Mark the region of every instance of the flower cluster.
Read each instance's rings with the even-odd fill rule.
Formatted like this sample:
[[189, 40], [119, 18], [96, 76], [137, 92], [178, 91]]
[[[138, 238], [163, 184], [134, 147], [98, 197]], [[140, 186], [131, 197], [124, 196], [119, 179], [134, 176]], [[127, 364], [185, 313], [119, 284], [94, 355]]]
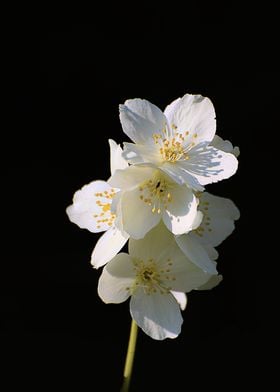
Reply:
[[[123, 131], [134, 143], [124, 143], [123, 149], [114, 140], [109, 140], [110, 148], [111, 177], [106, 181], [93, 181], [75, 193], [72, 205], [67, 208], [68, 218], [80, 227], [95, 233], [105, 232], [98, 240], [91, 256], [91, 262], [94, 268], [104, 267], [98, 283], [98, 294], [105, 303], [122, 303], [130, 297], [130, 314], [137, 324], [147, 334], [157, 340], [178, 337], [183, 320], [181, 312], [187, 305], [187, 293], [194, 289], [205, 290], [215, 287], [223, 278], [218, 274], [216, 261], [218, 254], [215, 248], [234, 230], [234, 221], [239, 218], [239, 211], [231, 200], [213, 195], [203, 190], [205, 185], [228, 178], [237, 171], [239, 148], [215, 135], [216, 125], [214, 106], [208, 98], [197, 95], [187, 94], [171, 103], [163, 112], [149, 101], [141, 99], [130, 99], [120, 106], [120, 119]], [[119, 253], [128, 240], [128, 253]]]

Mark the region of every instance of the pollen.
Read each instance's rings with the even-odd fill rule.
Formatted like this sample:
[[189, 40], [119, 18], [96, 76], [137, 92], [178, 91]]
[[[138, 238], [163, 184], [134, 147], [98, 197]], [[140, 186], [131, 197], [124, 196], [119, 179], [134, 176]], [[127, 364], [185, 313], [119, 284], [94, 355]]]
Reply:
[[139, 199], [150, 208], [151, 212], [153, 213], [157, 212], [157, 214], [161, 214], [164, 209], [165, 211], [168, 207], [168, 204], [172, 202], [172, 189], [173, 185], [167, 180], [165, 176], [161, 175], [157, 170], [153, 177], [144, 182], [138, 187], [139, 195]]
[[111, 206], [110, 205], [108, 202], [107, 204], [103, 205], [102, 210], [104, 212], [110, 211]]
[[171, 130], [171, 135], [166, 132], [159, 133], [152, 135], [155, 142], [159, 147], [159, 152], [163, 161], [166, 161], [172, 163], [176, 162], [180, 160], [188, 160], [189, 158], [188, 151], [195, 145], [194, 141], [191, 142], [190, 136], [193, 139], [197, 138], [198, 134], [193, 132], [192, 136], [189, 131], [181, 132], [177, 132], [177, 126], [172, 123], [171, 126], [172, 132]]
[[95, 202], [97, 209], [97, 210], [92, 216], [95, 221], [96, 221], [98, 229], [103, 228], [105, 229], [112, 226], [115, 220], [116, 216], [116, 214], [111, 211], [111, 201], [115, 195], [116, 193], [115, 188], [110, 189], [103, 192], [96, 192], [94, 195], [96, 199]]

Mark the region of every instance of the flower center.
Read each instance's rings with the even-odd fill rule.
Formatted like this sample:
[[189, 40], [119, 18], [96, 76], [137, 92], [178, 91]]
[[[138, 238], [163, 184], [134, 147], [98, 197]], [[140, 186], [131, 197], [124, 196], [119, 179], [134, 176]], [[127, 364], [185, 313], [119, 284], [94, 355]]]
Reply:
[[[165, 126], [161, 133], [157, 133], [153, 134], [154, 143], [160, 146], [159, 150], [162, 160], [167, 162], [174, 163], [180, 160], [188, 160], [189, 158], [188, 152], [196, 143], [192, 140], [197, 138], [197, 133], [190, 135], [189, 131], [183, 132], [185, 133], [179, 132], [172, 132], [172, 135], [169, 135]], [[170, 127], [174, 130], [178, 129], [173, 123]]]
[[169, 258], [166, 262], [159, 266], [157, 262], [152, 258], [145, 261], [138, 259], [133, 260], [135, 275], [135, 281], [132, 287], [127, 289], [131, 290], [132, 294], [140, 287], [144, 289], [145, 294], [159, 293], [164, 294], [168, 293], [172, 289], [169, 286], [169, 282], [177, 280], [176, 279], [171, 270], [173, 263]]
[[142, 183], [138, 188], [139, 192], [139, 198], [146, 204], [151, 207], [152, 213], [156, 213], [161, 214], [161, 208], [167, 209], [169, 204], [172, 200], [172, 195], [170, 191], [172, 186], [166, 179], [157, 172], [154, 177]]

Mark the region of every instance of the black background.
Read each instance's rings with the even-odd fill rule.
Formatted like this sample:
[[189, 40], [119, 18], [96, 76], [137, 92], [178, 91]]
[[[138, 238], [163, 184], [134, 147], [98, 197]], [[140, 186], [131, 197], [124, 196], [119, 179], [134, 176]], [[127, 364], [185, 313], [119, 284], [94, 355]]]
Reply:
[[[116, 18], [113, 26], [104, 14], [94, 14], [94, 23], [66, 23], [63, 17], [43, 19], [43, 10], [38, 19], [15, 21], [7, 32], [10, 48], [8, 80], [12, 112], [2, 146], [5, 163], [2, 177], [4, 201], [2, 211], [7, 218], [6, 230], [8, 251], [4, 259], [1, 289], [1, 338], [5, 347], [4, 360], [9, 371], [8, 383], [11, 389], [15, 381], [23, 388], [41, 390], [45, 388], [67, 390], [72, 386], [78, 391], [119, 391], [130, 325], [128, 304], [106, 305], [98, 298], [96, 288], [100, 272], [93, 269], [89, 263], [90, 254], [99, 236], [80, 229], [69, 221], [65, 213], [75, 191], [89, 181], [109, 178], [109, 137], [120, 143], [128, 139], [122, 132], [118, 116], [118, 104], [135, 97], [146, 98], [163, 109], [171, 101], [187, 93], [198, 93], [211, 98], [217, 113], [217, 133], [241, 148], [240, 166], [237, 174], [228, 180], [206, 187], [210, 192], [233, 199], [241, 211], [241, 219], [237, 223], [235, 232], [219, 248], [219, 271], [225, 276], [222, 284], [211, 292], [190, 292], [181, 335], [177, 339], [157, 342], [140, 332], [136, 356], [132, 391], [171, 390], [201, 390], [205, 387], [222, 388], [257, 385], [264, 379], [271, 379], [265, 369], [271, 345], [272, 324], [270, 299], [276, 294], [277, 281], [271, 266], [263, 267], [269, 261], [262, 256], [269, 212], [264, 207], [270, 203], [266, 188], [270, 189], [268, 175], [264, 173], [264, 167], [271, 158], [266, 147], [274, 143], [273, 134], [276, 130], [272, 117], [276, 111], [278, 74], [270, 69], [259, 69], [245, 57], [258, 40], [249, 27], [245, 36], [235, 26], [243, 20], [229, 19], [230, 11], [218, 14], [209, 22], [207, 9], [196, 15], [204, 31], [180, 28], [180, 40], [166, 36], [167, 29], [177, 29], [176, 23], [168, 24], [152, 9], [142, 15], [141, 28], [135, 26], [132, 18], [123, 23]], [[216, 52], [215, 41], [226, 30], [228, 35]]]

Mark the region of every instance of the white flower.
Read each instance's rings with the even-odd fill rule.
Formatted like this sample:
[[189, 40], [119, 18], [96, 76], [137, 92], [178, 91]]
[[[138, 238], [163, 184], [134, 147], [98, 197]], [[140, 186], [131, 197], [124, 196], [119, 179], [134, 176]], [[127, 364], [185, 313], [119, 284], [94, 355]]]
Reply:
[[235, 228], [234, 221], [238, 219], [240, 215], [239, 211], [233, 202], [229, 199], [215, 196], [207, 192], [202, 193], [197, 195], [199, 199], [199, 205], [198, 209], [202, 212], [203, 218], [199, 226], [191, 232], [176, 237], [176, 242], [184, 253], [198, 266], [208, 273], [214, 274], [216, 269], [216, 264], [214, 261], [218, 256], [218, 252], [213, 248], [217, 246], [229, 236]]
[[[127, 233], [122, 230], [121, 224], [121, 216], [111, 210], [113, 199], [116, 199], [119, 189], [110, 185], [104, 181], [94, 181], [84, 186], [74, 194], [73, 200], [73, 204], [69, 206], [66, 210], [69, 219], [80, 227], [95, 233], [105, 231], [96, 244], [91, 256], [91, 263], [96, 268], [101, 267], [115, 256], [125, 244], [129, 236]], [[113, 140], [110, 140], [111, 158], [111, 174], [120, 168], [128, 167], [121, 155], [122, 150]], [[120, 221], [116, 226], [116, 220]]]
[[123, 157], [133, 164], [149, 164], [159, 168], [180, 184], [186, 183], [195, 190], [204, 190], [203, 185], [225, 179], [233, 175], [237, 171], [238, 161], [233, 154], [225, 152], [210, 145], [214, 137], [216, 129], [215, 111], [213, 105], [209, 99], [198, 95], [186, 95], [174, 101], [166, 107], [164, 113], [157, 107], [146, 100], [140, 99], [127, 100], [124, 105], [120, 105], [120, 120], [124, 131], [134, 143], [124, 143], [125, 148]]
[[181, 234], [196, 228], [200, 223], [202, 216], [198, 220], [197, 213], [197, 199], [193, 192], [185, 185], [180, 185], [174, 181], [162, 171], [152, 167], [136, 166], [131, 166], [124, 170], [116, 170], [109, 182], [112, 187], [118, 186], [122, 191], [119, 198], [119, 202], [118, 206], [121, 212], [123, 229], [133, 238], [138, 239], [143, 238], [147, 232], [157, 225], [161, 219], [170, 231], [175, 234]]
[[173, 235], [161, 223], [146, 235], [144, 239], [138, 240], [129, 239], [129, 255], [125, 253], [120, 253], [104, 267], [98, 283], [98, 294], [105, 303], [122, 303], [131, 296], [130, 305], [130, 312], [132, 317], [143, 331], [154, 339], [161, 340], [167, 338], [176, 338], [180, 332], [183, 320], [181, 315], [179, 303], [183, 309], [186, 305], [186, 298], [183, 292], [188, 292], [204, 284], [209, 280], [210, 276], [188, 260], [177, 245]]

